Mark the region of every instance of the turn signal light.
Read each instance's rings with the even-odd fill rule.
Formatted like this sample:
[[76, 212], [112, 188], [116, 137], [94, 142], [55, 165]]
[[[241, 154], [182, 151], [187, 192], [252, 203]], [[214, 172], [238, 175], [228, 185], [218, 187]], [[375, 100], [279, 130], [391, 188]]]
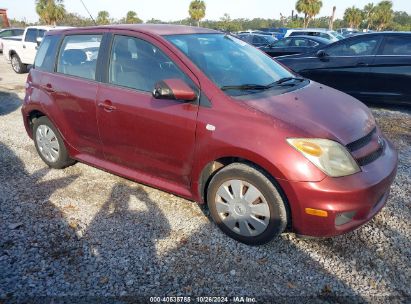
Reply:
[[317, 157], [321, 156], [323, 152], [321, 148], [318, 144], [309, 141], [303, 140], [299, 140], [295, 142], [294, 141], [294, 146], [299, 150], [313, 156]]
[[309, 208], [305, 208], [305, 212], [308, 214], [321, 217], [328, 217], [328, 212], [324, 210]]

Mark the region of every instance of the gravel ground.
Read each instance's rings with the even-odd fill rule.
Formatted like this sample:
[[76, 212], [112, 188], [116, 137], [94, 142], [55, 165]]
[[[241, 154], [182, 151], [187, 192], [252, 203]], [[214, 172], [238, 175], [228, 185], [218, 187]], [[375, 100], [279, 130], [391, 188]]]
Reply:
[[[5, 85], [0, 79], [0, 303], [17, 301], [45, 303], [41, 296], [55, 297], [54, 303], [59, 300], [78, 302], [103, 301], [103, 297], [114, 297], [108, 301], [132, 302], [143, 296], [229, 296], [247, 296], [259, 299], [302, 302], [312, 297], [325, 302], [380, 302], [389, 301], [404, 302], [411, 301], [411, 219], [410, 215], [411, 177], [411, 112], [404, 110], [372, 109], [379, 123], [399, 149], [400, 161], [398, 172], [387, 206], [370, 222], [354, 232], [330, 239], [300, 239], [291, 234], [285, 234], [267, 245], [251, 247], [238, 243], [223, 235], [207, 216], [207, 212], [195, 203], [124, 179], [80, 163], [63, 170], [52, 170], [45, 166], [25, 132], [19, 108], [23, 94], [21, 80]], [[5, 65], [0, 63], [0, 78], [4, 78]]]

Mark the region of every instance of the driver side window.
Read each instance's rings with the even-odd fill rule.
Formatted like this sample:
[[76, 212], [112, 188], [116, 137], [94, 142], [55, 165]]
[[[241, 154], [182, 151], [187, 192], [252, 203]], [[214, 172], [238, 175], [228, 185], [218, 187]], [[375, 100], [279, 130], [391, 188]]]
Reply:
[[167, 79], [181, 79], [191, 86], [193, 82], [175, 65], [173, 61], [169, 58], [158, 48], [150, 43], [138, 38], [126, 36], [116, 35], [112, 45], [109, 72], [109, 83], [142, 91], [151, 92], [154, 88], [155, 84], [159, 81]]
[[372, 38], [350, 41], [346, 41], [332, 47], [331, 47], [326, 51], [329, 56], [356, 56], [373, 55], [375, 52], [378, 44], [379, 38], [375, 37], [370, 37]]

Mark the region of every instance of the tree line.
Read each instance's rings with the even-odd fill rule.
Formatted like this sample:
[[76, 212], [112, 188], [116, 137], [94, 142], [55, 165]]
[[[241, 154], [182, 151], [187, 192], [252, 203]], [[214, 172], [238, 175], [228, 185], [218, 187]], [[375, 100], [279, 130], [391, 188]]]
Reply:
[[[343, 19], [334, 19], [336, 7], [330, 12], [330, 16], [316, 17], [319, 13], [322, 6], [322, 0], [297, 0], [295, 7], [288, 16], [280, 14], [280, 19], [265, 19], [261, 18], [247, 19], [243, 18], [233, 19], [226, 13], [218, 20], [204, 20], [206, 13], [206, 2], [202, 0], [194, 0], [189, 4], [187, 18], [176, 21], [167, 21], [155, 19], [147, 20], [146, 23], [165, 23], [202, 26], [209, 28], [232, 32], [252, 29], [285, 27], [287, 28], [308, 27], [335, 28], [348, 27], [372, 30], [392, 30], [411, 31], [411, 15], [403, 11], [393, 11], [393, 5], [391, 1], [384, 0], [376, 4], [370, 3], [366, 5], [361, 9], [354, 6], [350, 7], [345, 10]], [[69, 12], [65, 9], [63, 0], [35, 0], [36, 6], [36, 11], [39, 16], [39, 24], [44, 24], [74, 26], [84, 26], [127, 23], [126, 24], [144, 23], [135, 11], [128, 11], [124, 17], [119, 19], [115, 19], [111, 17], [108, 11], [99, 11], [95, 19], [84, 17], [78, 14]], [[25, 22], [11, 19], [12, 26], [23, 26], [30, 25]]]

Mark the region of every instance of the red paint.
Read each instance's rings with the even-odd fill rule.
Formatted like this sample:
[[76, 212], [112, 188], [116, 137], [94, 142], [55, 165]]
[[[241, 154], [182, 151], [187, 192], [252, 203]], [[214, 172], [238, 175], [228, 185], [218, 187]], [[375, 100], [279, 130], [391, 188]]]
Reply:
[[[201, 174], [208, 164], [222, 157], [237, 157], [255, 163], [278, 181], [290, 205], [292, 220], [292, 230], [296, 233], [315, 236], [333, 236], [351, 230], [372, 218], [384, 205], [396, 171], [397, 153], [387, 139], [378, 131], [386, 144], [382, 155], [368, 165], [361, 167], [362, 171], [354, 175], [337, 178], [328, 177], [286, 142], [287, 137], [308, 137], [333, 139], [345, 145], [366, 135], [374, 128], [375, 122], [368, 108], [353, 98], [333, 89], [314, 83], [296, 91], [276, 96], [268, 94], [257, 100], [237, 101], [225, 94], [176, 48], [161, 36], [165, 34], [196, 33], [214, 33], [210, 30], [183, 26], [128, 25], [56, 31], [52, 34], [91, 32], [99, 33], [110, 32], [133, 36], [144, 39], [160, 48], [201, 90], [211, 103], [210, 108], [182, 101], [155, 99], [151, 93], [116, 86], [32, 69], [28, 78], [29, 85], [22, 110], [27, 131], [32, 137], [28, 118], [32, 111], [39, 111], [48, 116], [60, 131], [68, 147], [71, 157], [122, 176], [153, 186], [202, 203], [203, 194], [199, 192]], [[188, 99], [193, 92], [187, 85], [167, 79], [168, 84], [181, 99]], [[357, 209], [354, 221], [339, 228], [334, 223], [336, 214]], [[326, 218], [304, 214], [304, 207], [326, 210], [330, 216]], [[357, 153], [354, 157], [366, 155], [375, 150], [375, 137], [372, 142]], [[207, 124], [215, 126], [215, 131], [206, 129]]]

